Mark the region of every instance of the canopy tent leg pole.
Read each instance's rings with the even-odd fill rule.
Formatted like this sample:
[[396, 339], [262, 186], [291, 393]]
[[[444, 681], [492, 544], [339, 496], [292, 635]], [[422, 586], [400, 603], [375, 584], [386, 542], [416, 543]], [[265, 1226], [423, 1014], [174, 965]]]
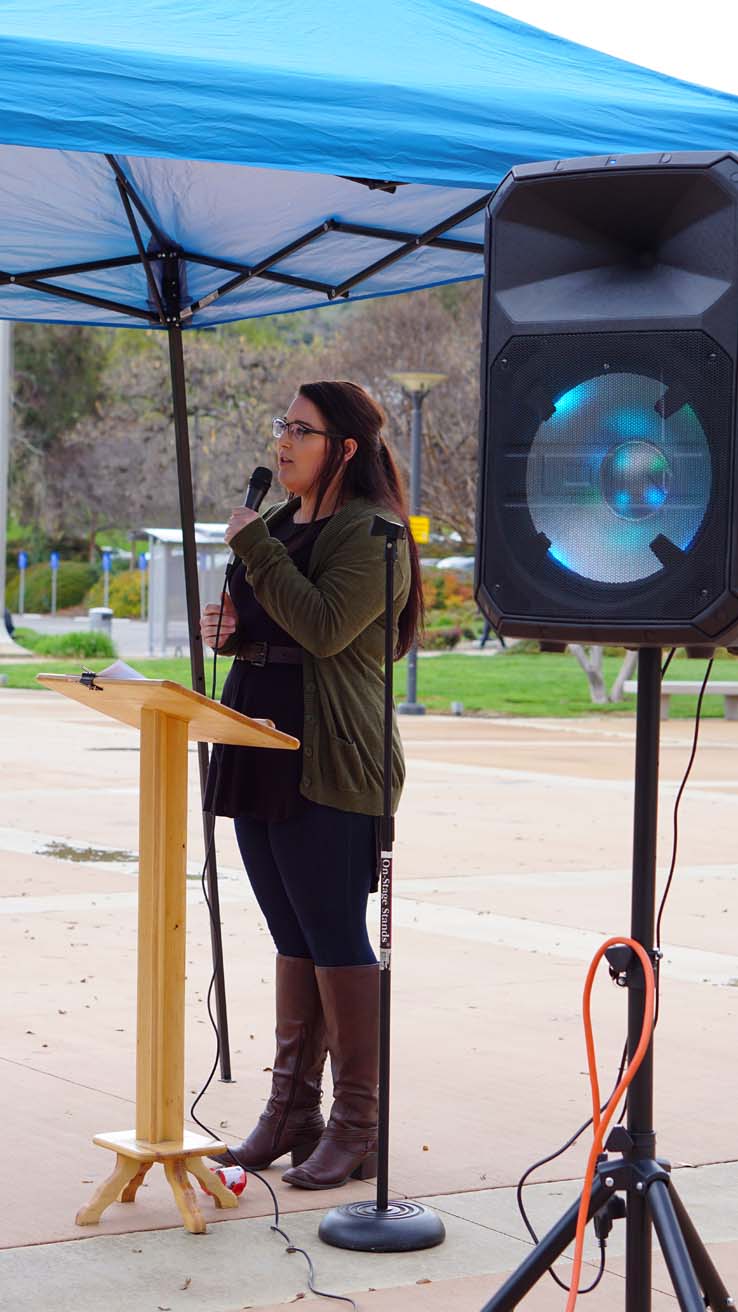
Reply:
[[[195, 691], [207, 696], [202, 641], [199, 627], [200, 603], [194, 521], [194, 508], [186, 395], [186, 385], [181, 327], [178, 323], [169, 322], [167, 330], [170, 360], [180, 511], [182, 533], [192, 686]], [[210, 925], [221, 1078], [224, 1082], [232, 1080], [225, 986], [216, 855], [214, 833], [215, 817], [203, 811], [203, 824], [206, 858], [207, 895], [210, 905]], [[208, 743], [198, 743], [198, 755], [201, 795], [204, 800], [209, 761]]]

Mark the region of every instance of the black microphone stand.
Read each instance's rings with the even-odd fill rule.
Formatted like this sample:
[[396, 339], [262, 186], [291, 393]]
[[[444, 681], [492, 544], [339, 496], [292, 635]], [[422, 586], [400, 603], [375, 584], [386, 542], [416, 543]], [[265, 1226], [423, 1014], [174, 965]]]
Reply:
[[369, 1252], [393, 1252], [414, 1251], [438, 1245], [445, 1240], [445, 1228], [437, 1214], [423, 1205], [406, 1200], [388, 1200], [392, 913], [392, 890], [394, 823], [392, 812], [393, 663], [394, 659], [394, 566], [397, 555], [397, 542], [405, 537], [407, 529], [402, 525], [376, 515], [370, 534], [385, 537], [385, 673], [383, 806], [379, 879], [380, 897], [380, 964], [378, 1162], [376, 1202], [357, 1202], [331, 1209], [319, 1224], [319, 1237], [326, 1243], [340, 1248]]
[[[672, 1181], [669, 1163], [655, 1157], [656, 1136], [653, 1126], [653, 1040], [628, 1092], [627, 1125], [613, 1128], [595, 1174], [587, 1218], [595, 1217], [599, 1233], [607, 1233], [614, 1219], [626, 1217], [625, 1312], [651, 1312], [652, 1225], [658, 1240], [681, 1312], [734, 1312], [734, 1304]], [[661, 650], [657, 648], [639, 651], [635, 765], [635, 799], [633, 833], [633, 876], [631, 898], [631, 938], [643, 945], [658, 971], [654, 942], [660, 717]], [[512, 1312], [575, 1237], [579, 1204], [578, 1200], [542, 1239], [484, 1307], [481, 1312]], [[613, 975], [619, 977], [628, 989], [628, 1057], [632, 1060], [640, 1039], [645, 1001], [644, 979], [640, 962], [628, 945], [616, 945], [605, 952]]]

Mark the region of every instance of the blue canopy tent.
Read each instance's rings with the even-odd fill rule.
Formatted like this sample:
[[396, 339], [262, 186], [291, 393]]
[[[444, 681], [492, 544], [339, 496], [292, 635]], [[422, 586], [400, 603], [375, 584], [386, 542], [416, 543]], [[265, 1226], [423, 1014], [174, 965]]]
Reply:
[[158, 304], [167, 252], [176, 257], [180, 304], [169, 307], [185, 328], [310, 306], [340, 297], [377, 295], [480, 275], [484, 196], [516, 162], [603, 153], [722, 148], [735, 144], [738, 101], [729, 95], [676, 81], [532, 28], [466, 0], [335, 0], [276, 0], [268, 6], [221, 1], [198, 7], [176, 0], [131, 0], [123, 7], [93, 1], [7, 0], [0, 15], [0, 211], [0, 316], [146, 326], [167, 320], [167, 304]]
[[[464, 0], [273, 0], [269, 5], [220, 0], [197, 6], [182, 0], [131, 0], [116, 6], [95, 0], [5, 0], [0, 24], [0, 318], [156, 328], [168, 333], [194, 687], [205, 692], [203, 653], [197, 627], [199, 612], [182, 332], [241, 318], [302, 309], [339, 299], [377, 296], [481, 276], [484, 209], [490, 193], [513, 163], [603, 153], [728, 148], [738, 139], [738, 99], [615, 59]], [[210, 882], [217, 919], [214, 851], [209, 834]], [[207, 747], [199, 749], [202, 778], [207, 768]], [[227, 1053], [223, 995], [218, 998]]]

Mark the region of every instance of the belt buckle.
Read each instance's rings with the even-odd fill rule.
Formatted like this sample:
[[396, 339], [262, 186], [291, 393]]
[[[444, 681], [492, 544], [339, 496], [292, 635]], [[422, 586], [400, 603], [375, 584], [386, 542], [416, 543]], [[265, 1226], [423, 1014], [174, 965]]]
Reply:
[[258, 667], [263, 667], [267, 664], [268, 648], [268, 642], [253, 643], [254, 647], [259, 649], [258, 653], [249, 658], [249, 663]]

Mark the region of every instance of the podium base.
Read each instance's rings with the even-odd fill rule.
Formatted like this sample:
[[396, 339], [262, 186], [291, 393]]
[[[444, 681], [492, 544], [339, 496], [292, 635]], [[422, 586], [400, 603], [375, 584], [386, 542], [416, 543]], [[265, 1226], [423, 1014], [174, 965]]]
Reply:
[[329, 1245], [350, 1250], [370, 1252], [404, 1252], [417, 1251], [439, 1245], [445, 1238], [445, 1230], [442, 1220], [430, 1209], [414, 1202], [398, 1200], [390, 1201], [386, 1209], [379, 1209], [374, 1202], [358, 1202], [331, 1209], [322, 1220], [319, 1227], [319, 1238]]
[[75, 1219], [79, 1226], [96, 1224], [109, 1205], [116, 1201], [134, 1203], [137, 1191], [151, 1167], [158, 1162], [164, 1166], [165, 1173], [186, 1228], [191, 1233], [205, 1233], [207, 1228], [188, 1176], [193, 1175], [213, 1197], [216, 1208], [238, 1207], [238, 1199], [202, 1161], [203, 1156], [227, 1151], [226, 1143], [188, 1131], [177, 1141], [154, 1143], [136, 1139], [134, 1130], [101, 1134], [94, 1137], [93, 1142], [116, 1153], [116, 1164], [110, 1176], [98, 1187], [89, 1203], [79, 1210]]

